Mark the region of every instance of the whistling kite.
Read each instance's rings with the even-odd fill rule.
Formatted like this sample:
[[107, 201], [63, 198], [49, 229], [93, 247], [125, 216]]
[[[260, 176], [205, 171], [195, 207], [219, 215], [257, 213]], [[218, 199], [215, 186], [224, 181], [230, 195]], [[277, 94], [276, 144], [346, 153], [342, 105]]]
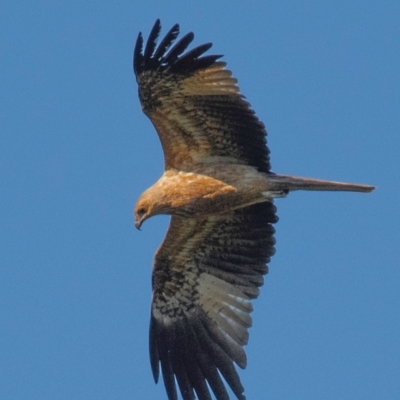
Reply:
[[143, 52], [143, 37], [139, 34], [134, 52], [134, 70], [139, 88], [139, 95], [143, 111], [153, 123], [161, 140], [165, 158], [165, 172], [160, 180], [142, 194], [135, 208], [135, 224], [138, 229], [146, 219], [157, 214], [173, 215], [166, 238], [155, 256], [152, 282], [153, 288], [150, 329], [150, 357], [154, 380], [158, 382], [160, 365], [169, 400], [177, 399], [176, 380], [184, 399], [211, 399], [210, 388], [218, 400], [229, 399], [221, 375], [239, 399], [245, 399], [244, 389], [233, 363], [242, 368], [246, 368], [246, 357], [243, 347], [248, 341], [248, 329], [251, 325], [252, 300], [258, 296], [270, 258], [274, 253], [274, 224], [278, 220], [273, 202], [274, 197], [283, 197], [293, 190], [337, 190], [369, 192], [374, 188], [370, 186], [333, 182], [274, 174], [270, 170], [269, 150], [266, 145], [266, 130], [240, 92], [236, 80], [218, 55], [202, 55], [211, 47], [211, 43], [201, 45], [183, 54], [195, 36], [190, 32], [170, 48], [179, 34], [179, 25], [174, 25], [156, 48], [156, 42], [161, 29], [160, 21], [157, 19]]

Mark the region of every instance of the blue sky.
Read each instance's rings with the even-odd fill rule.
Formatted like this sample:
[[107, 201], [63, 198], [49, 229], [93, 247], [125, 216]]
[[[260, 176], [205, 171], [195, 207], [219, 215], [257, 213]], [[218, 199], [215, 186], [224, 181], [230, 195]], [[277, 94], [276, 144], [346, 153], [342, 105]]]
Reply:
[[167, 399], [162, 385], [153, 384], [148, 357], [148, 335], [152, 257], [168, 227], [168, 216], [149, 219], [140, 233], [133, 227], [132, 208], [138, 196], [160, 176], [164, 168], [161, 147], [153, 127], [141, 111], [131, 65], [133, 45], [140, 30], [147, 36], [156, 18], [161, 18], [164, 32], [178, 21], [183, 32], [195, 31], [195, 44], [213, 41], [212, 53], [223, 54], [247, 98], [267, 127], [274, 172], [377, 185], [373, 194], [298, 192], [276, 202], [280, 219], [276, 226], [277, 250], [260, 297], [255, 303], [246, 370], [240, 372], [248, 399], [393, 399], [400, 391], [400, 227], [399, 209], [400, 149], [400, 6], [398, 1], [258, 1], [238, 2], [124, 1], [106, 2], [4, 1], [0, 14], [0, 398], [9, 400], [62, 399]]

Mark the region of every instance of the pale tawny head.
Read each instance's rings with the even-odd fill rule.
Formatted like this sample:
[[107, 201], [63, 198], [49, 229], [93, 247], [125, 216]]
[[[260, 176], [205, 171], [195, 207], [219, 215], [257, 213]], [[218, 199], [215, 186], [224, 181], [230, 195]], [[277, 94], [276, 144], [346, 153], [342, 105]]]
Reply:
[[143, 222], [147, 219], [154, 215], [152, 211], [154, 207], [153, 203], [151, 202], [151, 198], [147, 195], [147, 191], [146, 190], [139, 198], [134, 209], [134, 219], [135, 227], [140, 230], [140, 228]]
[[157, 183], [151, 187], [141, 194], [135, 206], [134, 211], [135, 227], [139, 229], [144, 221], [149, 218], [155, 215], [160, 214], [169, 214], [166, 206], [163, 202], [164, 197], [160, 191]]

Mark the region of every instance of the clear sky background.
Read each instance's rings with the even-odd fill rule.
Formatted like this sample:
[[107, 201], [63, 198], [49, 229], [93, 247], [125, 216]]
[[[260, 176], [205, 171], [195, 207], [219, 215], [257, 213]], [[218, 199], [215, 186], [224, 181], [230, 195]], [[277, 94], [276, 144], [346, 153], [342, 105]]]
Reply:
[[132, 69], [132, 51], [139, 30], [147, 37], [156, 18], [161, 18], [164, 33], [177, 21], [183, 32], [195, 31], [195, 44], [213, 41], [212, 53], [223, 54], [247, 98], [267, 128], [274, 172], [377, 185], [374, 194], [302, 192], [276, 201], [280, 220], [276, 227], [277, 249], [253, 314], [254, 322], [250, 335], [247, 369], [240, 372], [248, 399], [396, 399], [400, 392], [400, 184], [400, 2], [394, 1], [134, 1], [2, 1], [0, 16], [0, 398], [7, 400], [167, 399], [162, 384], [153, 384], [148, 357], [148, 332], [151, 291], [150, 280], [153, 255], [166, 233], [169, 217], [158, 217], [146, 222], [141, 233], [133, 227], [132, 208], [139, 194], [163, 173], [163, 155], [155, 130], [141, 111]]

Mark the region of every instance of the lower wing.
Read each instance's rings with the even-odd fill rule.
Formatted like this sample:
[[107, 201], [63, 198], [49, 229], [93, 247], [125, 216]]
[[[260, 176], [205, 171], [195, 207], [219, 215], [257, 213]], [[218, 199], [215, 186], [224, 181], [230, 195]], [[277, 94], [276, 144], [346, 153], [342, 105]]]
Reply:
[[244, 390], [233, 363], [242, 368], [246, 367], [246, 357], [243, 347], [248, 342], [248, 329], [252, 323], [250, 314], [252, 310], [251, 299], [256, 298], [263, 283], [263, 275], [267, 273], [267, 264], [274, 252], [273, 224], [277, 221], [275, 206], [269, 201], [251, 206], [222, 215], [215, 215], [202, 219], [183, 219], [173, 216], [166, 238], [156, 255], [153, 276], [153, 297], [150, 330], [150, 355], [154, 379], [158, 381], [160, 364], [169, 400], [177, 399], [175, 377], [184, 400], [193, 399], [207, 400], [211, 398], [207, 383], [218, 400], [230, 399], [221, 378], [220, 373], [239, 399], [244, 399]]

